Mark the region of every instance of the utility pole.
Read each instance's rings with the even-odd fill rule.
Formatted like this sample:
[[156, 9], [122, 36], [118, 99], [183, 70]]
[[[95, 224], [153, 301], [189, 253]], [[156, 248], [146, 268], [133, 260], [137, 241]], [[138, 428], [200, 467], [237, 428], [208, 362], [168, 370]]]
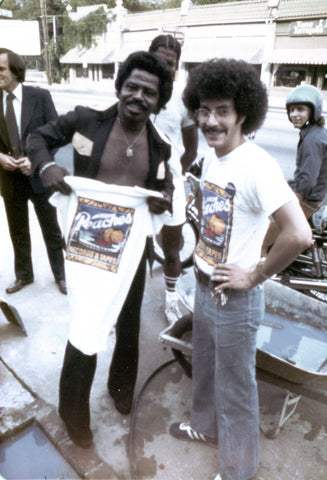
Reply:
[[45, 57], [46, 67], [46, 71], [48, 83], [50, 85], [52, 84], [51, 67], [49, 51], [49, 42], [47, 25], [46, 21], [45, 0], [40, 0], [41, 19], [42, 23], [42, 27], [44, 43]]

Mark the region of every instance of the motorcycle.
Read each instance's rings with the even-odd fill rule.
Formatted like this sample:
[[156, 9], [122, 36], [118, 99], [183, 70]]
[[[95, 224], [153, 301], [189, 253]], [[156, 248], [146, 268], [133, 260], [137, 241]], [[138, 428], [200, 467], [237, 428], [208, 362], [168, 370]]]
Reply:
[[312, 229], [313, 239], [311, 248], [301, 254], [282, 272], [273, 276], [272, 280], [281, 283], [310, 296], [322, 301], [327, 302], [327, 204], [320, 206], [318, 211], [314, 213], [310, 220], [310, 224]]
[[[327, 303], [327, 198], [318, 211], [314, 213], [310, 220], [310, 224], [312, 229], [313, 239], [311, 248], [301, 254], [283, 271], [271, 277], [275, 282], [280, 283], [314, 298]], [[195, 174], [187, 172], [185, 176], [191, 190], [186, 207], [186, 221], [183, 227], [182, 234], [182, 243], [180, 253], [182, 268], [186, 268], [193, 265], [193, 252], [198, 241], [199, 237], [199, 222], [198, 209], [196, 205], [196, 199], [199, 188], [199, 179], [195, 170]], [[152, 237], [152, 246], [154, 258], [163, 265], [164, 257], [160, 244], [160, 233], [157, 237]]]

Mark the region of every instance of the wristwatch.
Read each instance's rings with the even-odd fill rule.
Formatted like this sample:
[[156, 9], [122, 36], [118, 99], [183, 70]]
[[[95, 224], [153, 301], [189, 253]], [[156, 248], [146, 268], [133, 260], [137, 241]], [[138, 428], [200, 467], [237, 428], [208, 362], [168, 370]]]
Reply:
[[264, 260], [260, 260], [256, 266], [255, 270], [259, 273], [260, 276], [266, 280], [271, 278], [271, 275], [268, 275], [263, 272], [263, 267], [265, 263], [265, 261]]

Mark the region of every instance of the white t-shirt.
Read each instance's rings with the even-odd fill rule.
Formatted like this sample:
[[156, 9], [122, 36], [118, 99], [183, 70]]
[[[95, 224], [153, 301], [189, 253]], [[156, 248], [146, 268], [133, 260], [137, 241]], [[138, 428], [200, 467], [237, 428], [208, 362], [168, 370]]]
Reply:
[[169, 139], [172, 145], [172, 154], [169, 163], [173, 176], [182, 177], [182, 171], [180, 159], [184, 151], [182, 136], [182, 129], [194, 125], [194, 120], [189, 117], [186, 109], [182, 101], [182, 90], [176, 86], [173, 91], [172, 96], [166, 106], [166, 108], [161, 110], [158, 115], [153, 115], [151, 118], [155, 125], [159, 127]]
[[214, 264], [221, 262], [234, 264], [246, 269], [253, 268], [260, 258], [262, 243], [269, 224], [269, 216], [286, 203], [296, 198], [294, 194], [288, 185], [278, 164], [265, 150], [251, 142], [247, 141], [224, 157], [218, 158], [213, 148], [208, 154], [204, 161], [201, 181], [201, 188], [203, 193], [202, 214], [200, 239], [195, 251], [195, 261], [199, 269], [210, 275]]
[[161, 193], [136, 187], [112, 185], [91, 179], [76, 177], [65, 177], [65, 181], [72, 187], [73, 193], [67, 196], [56, 192], [50, 199], [51, 203], [58, 208], [60, 224], [66, 240], [65, 268], [70, 310], [70, 326], [69, 341], [86, 355], [91, 355], [107, 348], [108, 334], [115, 323], [126, 298], [143, 253], [147, 236], [160, 231], [165, 215], [151, 215], [146, 201], [148, 196], [162, 197]]

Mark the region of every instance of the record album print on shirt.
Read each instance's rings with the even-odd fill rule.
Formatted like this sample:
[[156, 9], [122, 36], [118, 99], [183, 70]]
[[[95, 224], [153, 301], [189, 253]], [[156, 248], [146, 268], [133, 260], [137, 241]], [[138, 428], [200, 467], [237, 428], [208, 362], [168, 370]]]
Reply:
[[116, 273], [132, 226], [134, 214], [134, 209], [111, 204], [82, 197], [78, 197], [78, 207], [71, 226], [67, 244], [66, 259], [94, 266], [109, 271]]
[[225, 188], [220, 187], [205, 180], [203, 189], [202, 212], [202, 216], [200, 230], [200, 239], [196, 248], [196, 254], [209, 265], [212, 266], [217, 263], [226, 262], [228, 254], [233, 218], [233, 203], [236, 190], [233, 183], [228, 183]]

